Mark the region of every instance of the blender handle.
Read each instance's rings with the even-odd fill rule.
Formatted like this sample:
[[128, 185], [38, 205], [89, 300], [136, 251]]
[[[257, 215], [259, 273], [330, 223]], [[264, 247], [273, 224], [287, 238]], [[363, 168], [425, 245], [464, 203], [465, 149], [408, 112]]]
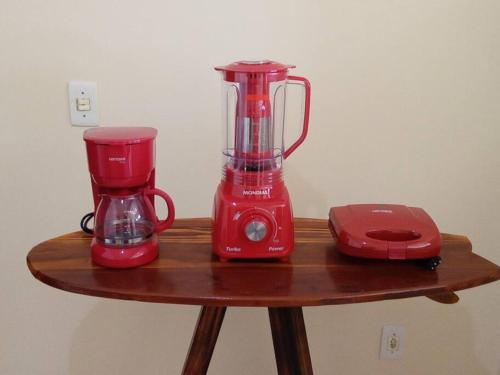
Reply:
[[169, 228], [172, 224], [174, 220], [175, 216], [175, 208], [172, 200], [168, 194], [160, 189], [153, 188], [151, 189], [146, 189], [145, 192], [146, 195], [155, 195], [159, 196], [165, 200], [168, 210], [168, 215], [166, 219], [157, 221], [154, 229], [157, 234]]
[[304, 87], [305, 91], [304, 115], [302, 132], [300, 136], [289, 148], [284, 151], [283, 155], [285, 160], [298, 146], [302, 144], [306, 137], [308, 132], [309, 122], [310, 107], [311, 87], [309, 80], [303, 77], [295, 76], [288, 76], [288, 81], [298, 81], [302, 83]]

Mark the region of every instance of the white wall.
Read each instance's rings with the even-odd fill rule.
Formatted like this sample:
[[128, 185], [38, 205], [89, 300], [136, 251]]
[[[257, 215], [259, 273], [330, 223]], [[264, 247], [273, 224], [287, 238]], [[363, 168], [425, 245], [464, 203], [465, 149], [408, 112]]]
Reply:
[[[492, 0], [390, 1], [151, 1], [26, 1], [3, 0], [0, 12], [0, 149], [1, 171], [0, 374], [179, 374], [198, 312], [195, 307], [106, 300], [62, 292], [37, 282], [25, 266], [25, 256], [33, 244], [78, 228], [79, 219], [92, 205], [81, 129], [69, 126], [66, 83], [74, 79], [98, 81], [102, 125], [146, 125], [158, 127], [158, 184], [174, 196], [179, 217], [210, 216], [213, 192], [220, 177], [219, 77], [211, 67], [247, 57], [270, 58], [299, 66], [294, 73], [310, 77], [313, 90], [310, 138], [286, 163], [286, 178], [297, 216], [326, 217], [329, 206], [357, 202], [398, 202], [424, 207], [435, 218], [442, 231], [469, 235], [477, 253], [500, 264], [497, 234], [500, 221], [500, 93], [500, 2]], [[498, 374], [500, 370], [500, 299], [498, 283], [460, 292], [461, 303], [447, 307], [423, 298], [343, 306], [305, 308], [305, 316], [316, 374]], [[214, 374], [270, 374], [275, 372], [271, 338], [265, 309], [229, 309], [209, 373]], [[379, 337], [382, 324], [398, 324], [407, 327], [408, 340], [404, 359], [390, 362], [377, 360]]]

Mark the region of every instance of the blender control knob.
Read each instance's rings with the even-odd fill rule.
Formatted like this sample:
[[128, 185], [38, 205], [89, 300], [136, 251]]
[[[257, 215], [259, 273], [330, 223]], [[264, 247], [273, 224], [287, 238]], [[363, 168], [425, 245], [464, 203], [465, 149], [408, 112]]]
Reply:
[[263, 240], [266, 236], [268, 232], [268, 230], [267, 226], [265, 222], [257, 219], [253, 219], [246, 224], [244, 229], [246, 237], [251, 241], [257, 242]]

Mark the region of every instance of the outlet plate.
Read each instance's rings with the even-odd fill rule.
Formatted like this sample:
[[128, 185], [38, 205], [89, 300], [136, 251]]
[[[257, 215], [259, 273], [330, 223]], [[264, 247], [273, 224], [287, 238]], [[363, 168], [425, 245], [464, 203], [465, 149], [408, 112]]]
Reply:
[[97, 96], [97, 86], [96, 82], [72, 81], [68, 85], [68, 92], [71, 124], [75, 126], [80, 126], [91, 127], [99, 125], [98, 105]]
[[406, 335], [404, 327], [400, 326], [385, 325], [383, 327], [380, 346], [380, 359], [393, 360], [401, 358], [403, 353]]

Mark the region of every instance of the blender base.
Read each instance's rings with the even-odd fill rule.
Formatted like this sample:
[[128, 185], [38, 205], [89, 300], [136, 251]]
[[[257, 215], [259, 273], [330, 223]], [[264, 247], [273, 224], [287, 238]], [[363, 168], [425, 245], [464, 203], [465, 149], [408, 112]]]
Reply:
[[[267, 198], [251, 196], [245, 196], [241, 194], [232, 194], [233, 190], [228, 188], [224, 181], [219, 187], [215, 196], [214, 207], [213, 252], [223, 261], [234, 259], [265, 259], [276, 258], [286, 263], [294, 247], [294, 230], [292, 210], [288, 192], [284, 184], [274, 187], [271, 195]], [[262, 239], [254, 240], [249, 239], [246, 229], [255, 223], [263, 229]]]

